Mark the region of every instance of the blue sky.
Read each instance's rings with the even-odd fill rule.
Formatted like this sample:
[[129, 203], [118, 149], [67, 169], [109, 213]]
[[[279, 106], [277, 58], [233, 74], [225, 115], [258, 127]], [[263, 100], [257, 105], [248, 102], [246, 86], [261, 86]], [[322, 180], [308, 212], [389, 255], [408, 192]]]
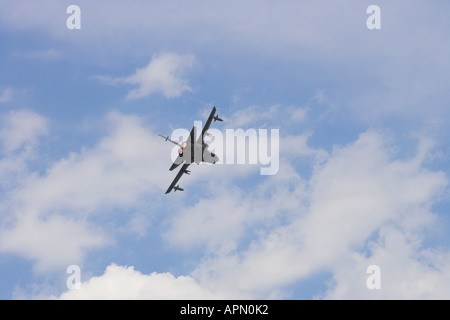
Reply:
[[[67, 299], [87, 298], [164, 299], [178, 298], [375, 299], [450, 298], [449, 141], [450, 26], [446, 15], [449, 5], [438, 1], [280, 1], [192, 1], [188, 2], [134, 1], [0, 1], [0, 299], [62, 298]], [[278, 174], [261, 177], [259, 165], [193, 165], [191, 174], [180, 181], [186, 192], [164, 194], [175, 173], [170, 171], [172, 147], [153, 133], [170, 134], [176, 128], [190, 129], [195, 121], [204, 121], [214, 104], [226, 122], [213, 124], [216, 129], [280, 129]], [[381, 8], [381, 30], [368, 30], [366, 7], [374, 4]], [[73, 3], [80, 7], [81, 30], [68, 30], [66, 8]], [[75, 264], [81, 269], [81, 289], [68, 289], [66, 268]], [[368, 266], [380, 266], [381, 289], [368, 290]]]

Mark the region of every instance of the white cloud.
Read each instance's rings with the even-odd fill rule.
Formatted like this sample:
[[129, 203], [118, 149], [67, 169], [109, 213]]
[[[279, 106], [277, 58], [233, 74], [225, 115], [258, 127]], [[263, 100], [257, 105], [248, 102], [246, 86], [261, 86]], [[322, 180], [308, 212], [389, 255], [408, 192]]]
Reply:
[[181, 55], [174, 53], [168, 52], [163, 54], [154, 55], [149, 63], [146, 67], [137, 70], [133, 75], [123, 78], [113, 78], [102, 76], [98, 77], [99, 80], [109, 84], [127, 84], [138, 85], [137, 89], [132, 90], [127, 94], [127, 98], [132, 99], [137, 99], [146, 97], [154, 93], [161, 93], [167, 98], [172, 98], [177, 97], [186, 91], [192, 90], [185, 78], [186, 72], [192, 69], [195, 59], [193, 55]]
[[[422, 240], [418, 234], [409, 234], [391, 226], [381, 228], [379, 239], [370, 243], [370, 255], [355, 253], [346, 257], [343, 262], [333, 268], [334, 283], [329, 290], [319, 297], [329, 299], [375, 299], [379, 298], [386, 299], [448, 299], [450, 295], [450, 290], [448, 286], [450, 282], [450, 252], [439, 249], [425, 249], [421, 246]], [[365, 272], [370, 265], [380, 266], [380, 289], [369, 290], [366, 284], [367, 279], [370, 275]]]
[[[275, 104], [267, 107], [256, 105], [250, 105], [249, 107], [241, 108], [233, 113], [229, 118], [225, 119], [228, 127], [243, 128], [251, 126], [256, 127], [263, 128], [267, 127], [269, 123], [276, 128], [279, 128], [283, 126], [290, 126], [302, 122], [307, 118], [307, 107], [300, 107], [292, 105], [286, 106], [279, 104]], [[310, 99], [311, 101], [316, 100], [316, 95], [314, 98]], [[206, 110], [205, 117], [209, 114]]]
[[[113, 230], [109, 230], [107, 237], [101, 227], [97, 227], [89, 218], [117, 209], [138, 208], [143, 196], [160, 192], [162, 194], [167, 182], [168, 175], [160, 169], [168, 167], [168, 158], [161, 157], [159, 150], [160, 140], [147, 129], [137, 117], [111, 112], [106, 119], [110, 132], [95, 147], [71, 153], [68, 157], [55, 162], [48, 167], [44, 174], [30, 173], [23, 167], [25, 177], [14, 185], [10, 185], [4, 194], [1, 209], [2, 210], [0, 252], [16, 253], [37, 263], [36, 267], [37, 271], [44, 271], [74, 263], [81, 263], [87, 250], [108, 244], [113, 236]], [[34, 126], [35, 130], [26, 127], [8, 146], [11, 151], [23, 144], [36, 139], [36, 134], [43, 131], [42, 126]], [[19, 124], [32, 126], [39, 117], [26, 114], [25, 121]], [[19, 126], [9, 125], [5, 132], [13, 134]], [[14, 115], [9, 123], [16, 124], [16, 113]], [[136, 215], [129, 215], [131, 220]], [[4, 159], [11, 159], [10, 155]]]
[[[325, 6], [316, 3], [288, 2], [275, 5], [270, 1], [261, 1], [257, 11], [251, 1], [231, 1], [233, 5], [217, 1], [205, 4], [201, 0], [177, 4], [131, 1], [127, 5], [126, 11], [120, 1], [110, 1], [107, 6], [101, 3], [80, 0], [78, 4], [81, 9], [83, 27], [79, 32], [89, 44], [98, 48], [106, 45], [115, 49], [130, 51], [130, 45], [139, 44], [141, 48], [164, 47], [168, 44], [199, 47], [210, 52], [224, 51], [228, 53], [236, 48], [244, 48], [260, 54], [281, 54], [285, 56], [293, 56], [298, 48], [320, 48], [320, 53], [330, 47], [342, 49], [345, 32], [352, 28], [360, 37], [365, 30], [365, 8], [360, 6], [350, 6], [348, 2], [341, 4], [327, 2]], [[65, 41], [79, 41], [80, 37], [70, 37], [66, 28], [60, 28], [68, 16], [64, 14], [68, 5], [57, 1], [43, 1], [38, 5], [31, 1], [25, 7], [18, 4], [2, 1], [0, 14], [3, 22], [12, 28], [23, 29], [36, 29], [43, 30], [52, 36]], [[348, 7], [345, 13], [338, 10], [344, 6]], [[361, 19], [361, 28], [356, 27]], [[306, 54], [307, 50], [303, 50], [302, 56]], [[86, 28], [90, 32], [82, 33]]]
[[18, 185], [21, 181], [27, 177], [28, 173], [28, 164], [37, 158], [36, 150], [39, 144], [39, 138], [48, 134], [48, 120], [32, 111], [24, 110], [17, 111], [12, 111], [2, 117], [1, 121], [0, 138], [0, 186], [8, 190]]
[[[419, 1], [382, 1], [378, 4], [382, 9], [383, 22], [381, 30], [370, 31], [366, 27], [366, 5], [350, 1], [340, 2], [327, 1], [325, 5], [313, 2], [288, 2], [274, 5], [271, 1], [261, 1], [257, 11], [250, 1], [240, 1], [238, 6], [220, 2], [205, 3], [197, 1], [176, 4], [130, 1], [124, 11], [122, 1], [110, 1], [106, 7], [102, 2], [80, 1], [84, 26], [76, 36], [68, 36], [68, 30], [60, 27], [67, 17], [63, 14], [67, 6], [56, 1], [27, 2], [27, 7], [15, 2], [1, 2], [0, 19], [10, 29], [41, 30], [58, 39], [71, 43], [75, 42], [83, 54], [89, 53], [88, 58], [116, 64], [117, 55], [130, 59], [164, 48], [173, 48], [177, 50], [189, 50], [213, 56], [217, 65], [226, 67], [229, 61], [240, 61], [244, 52], [248, 57], [263, 56], [270, 65], [275, 61], [294, 61], [313, 66], [320, 76], [325, 73], [331, 83], [338, 82], [354, 90], [342, 91], [340, 86], [329, 90], [329, 95], [339, 97], [341, 108], [368, 122], [411, 119], [437, 123], [443, 128], [448, 117], [446, 86], [449, 81], [449, 40], [446, 36], [449, 25], [445, 19], [436, 19], [442, 9]], [[146, 96], [155, 90], [167, 96], [179, 96], [180, 89], [165, 92], [153, 85], [142, 85], [150, 79], [144, 70], [137, 78], [130, 77], [130, 83], [139, 87], [129, 93], [128, 98], [138, 98]], [[410, 20], [411, 16], [419, 17], [413, 24]], [[303, 80], [308, 82], [308, 74], [302, 75]], [[191, 86], [184, 84], [182, 91]], [[129, 50], [138, 46], [139, 50]], [[317, 81], [316, 75], [311, 81]]]
[[139, 119], [133, 116], [126, 116], [112, 112], [108, 117], [107, 121], [111, 127], [109, 135], [102, 139], [96, 147], [89, 149], [84, 148], [79, 152], [73, 152], [66, 158], [58, 161], [48, 168], [45, 176], [31, 176], [25, 187], [18, 192], [17, 198], [40, 211], [56, 210], [54, 208], [63, 208], [90, 212], [104, 206], [129, 205], [137, 201], [140, 193], [160, 191], [160, 184], [164, 181], [165, 175], [158, 174], [160, 168], [167, 166], [167, 159], [161, 157], [156, 146], [160, 141], [144, 127]]
[[280, 113], [281, 105], [273, 105], [268, 108], [264, 108], [260, 106], [253, 105], [246, 108], [239, 110], [234, 113], [229, 121], [230, 125], [238, 128], [263, 121], [273, 120], [273, 118], [279, 116], [281, 112]]
[[13, 95], [14, 91], [12, 88], [9, 87], [1, 90], [0, 91], [0, 103], [5, 103], [9, 102], [13, 99]]
[[302, 122], [306, 117], [306, 109], [302, 108], [296, 108], [294, 107], [290, 116], [290, 120], [294, 122]]
[[[128, 267], [110, 266], [102, 276], [92, 278], [83, 284], [84, 289], [67, 291], [60, 298], [184, 298], [190, 293], [190, 298], [242, 297], [283, 297], [282, 289], [317, 272], [327, 271], [333, 275], [334, 282], [326, 292], [316, 294], [323, 298], [375, 297], [396, 298], [414, 298], [447, 297], [448, 293], [442, 283], [448, 279], [449, 252], [425, 249], [421, 245], [423, 236], [436, 220], [430, 208], [448, 182], [443, 172], [433, 172], [423, 167], [423, 160], [428, 159], [433, 143], [430, 139], [421, 138], [414, 156], [405, 160], [395, 160], [388, 138], [379, 133], [370, 131], [362, 134], [353, 144], [334, 148], [331, 154], [308, 147], [308, 134], [287, 136], [288, 143], [298, 146], [297, 150], [283, 149], [279, 174], [263, 179], [249, 188], [240, 187], [235, 183], [239, 176], [252, 174], [248, 169], [231, 171], [226, 167], [203, 166], [196, 179], [208, 181], [199, 185], [200, 190], [208, 189], [207, 195], [169, 218], [164, 238], [172, 246], [189, 250], [203, 248], [206, 255], [191, 275], [177, 278], [168, 273], [145, 275]], [[109, 133], [95, 146], [70, 155], [52, 164], [43, 175], [30, 174], [6, 194], [8, 201], [1, 204], [3, 213], [0, 251], [17, 254], [36, 262], [35, 269], [39, 272], [83, 262], [86, 251], [107, 245], [116, 231], [123, 232], [120, 226], [107, 236], [102, 228], [91, 223], [89, 218], [116, 207], [132, 208], [139, 204], [142, 195], [163, 192], [169, 177], [159, 169], [167, 167], [167, 159], [163, 159], [155, 146], [160, 142], [136, 117], [113, 112], [108, 115]], [[381, 265], [383, 284], [382, 291], [370, 291], [365, 287], [366, 269], [369, 264]], [[314, 170], [310, 179], [302, 178], [291, 163], [297, 159], [311, 156], [322, 161], [314, 161]], [[45, 126], [38, 126], [16, 141], [8, 150], [14, 150], [27, 143], [36, 143]], [[127, 223], [140, 235], [145, 234], [146, 219], [142, 213], [131, 217]], [[10, 116], [7, 127], [13, 132], [15, 116]], [[214, 169], [215, 181], [208, 179]], [[220, 186], [215, 185], [218, 178], [221, 182]]]
[[225, 299], [226, 295], [222, 293], [218, 293], [203, 288], [196, 280], [189, 276], [182, 276], [176, 277], [169, 273], [159, 273], [143, 274], [132, 267], [122, 266], [111, 264], [106, 269], [103, 275], [97, 277], [93, 277], [85, 282], [81, 283], [81, 288], [67, 291], [58, 298], [63, 299], [67, 299], [71, 300], [76, 299], [195, 299]]
[[14, 56], [23, 57], [30, 59], [32, 59], [44, 61], [50, 61], [59, 60], [63, 57], [62, 56], [61, 52], [53, 48], [45, 50], [43, 50], [31, 51], [22, 53], [18, 53], [14, 54]]
[[[325, 163], [317, 167], [309, 182], [297, 184], [289, 183], [287, 174], [280, 190], [274, 189], [277, 184], [276, 178], [267, 184], [272, 194], [256, 189], [254, 194], [247, 194], [247, 205], [260, 213], [259, 219], [273, 217], [261, 225], [255, 214], [250, 220], [247, 212], [246, 219], [247, 227], [242, 233], [259, 227], [259, 234], [248, 246], [211, 257], [203, 261], [193, 274], [203, 284], [224, 288], [238, 288], [252, 296], [263, 297], [318, 272], [328, 271], [335, 275], [337, 290], [346, 285], [346, 281], [357, 273], [365, 286], [367, 263], [356, 263], [352, 260], [363, 250], [367, 250], [367, 241], [373, 238], [383, 240], [383, 232], [389, 227], [408, 236], [416, 233], [423, 234], [425, 226], [432, 226], [435, 218], [430, 211], [431, 205], [447, 185], [447, 180], [443, 172], [433, 172], [421, 167], [425, 156], [424, 148], [420, 147], [415, 157], [404, 161], [393, 160], [386, 140], [380, 133], [366, 132], [354, 143], [345, 147], [336, 148]], [[405, 245], [410, 251], [402, 261], [403, 265], [418, 266], [410, 269], [411, 275], [407, 277], [421, 279], [431, 273], [430, 287], [435, 281], [448, 279], [445, 272], [433, 272], [422, 259], [418, 247]], [[393, 247], [385, 247], [392, 259], [389, 263], [379, 259], [383, 271], [390, 275], [386, 281], [397, 276], [402, 279], [402, 270], [394, 269], [396, 259], [402, 259], [395, 252]], [[432, 297], [427, 290], [410, 292], [405, 287], [397, 292], [381, 291], [383, 297]], [[449, 260], [444, 258], [448, 252], [432, 259], [434, 266]], [[351, 297], [350, 290], [343, 294], [338, 297]], [[220, 206], [215, 209], [215, 215], [220, 215]], [[368, 260], [377, 262], [375, 254]], [[288, 221], [281, 225], [282, 217]], [[439, 265], [439, 270], [444, 270], [445, 266]], [[230, 241], [236, 241], [232, 235]], [[327, 296], [335, 296], [330, 292]], [[354, 262], [352, 266], [345, 265]]]
[[319, 159], [323, 159], [327, 157], [327, 151], [320, 149], [314, 149], [308, 145], [308, 140], [312, 134], [310, 133], [305, 133], [300, 135], [286, 135], [281, 137], [280, 146], [280, 153], [286, 156], [290, 155], [301, 156], [305, 157], [306, 156], [314, 156]]
[[[355, 288], [365, 277], [366, 263], [379, 263], [392, 286], [387, 287], [384, 279], [381, 295], [430, 297], [430, 290], [408, 290], [408, 286], [399, 285], [394, 279], [409, 279], [406, 284], [423, 279], [426, 288], [437, 287], [435, 295], [446, 296], [438, 282], [448, 283], [444, 270], [448, 265], [447, 252], [428, 252], [415, 245], [422, 240], [410, 234], [426, 232], [418, 227], [432, 224], [431, 203], [446, 183], [444, 174], [424, 169], [421, 151], [413, 158], [401, 161], [393, 159], [386, 140], [378, 134], [366, 133], [349, 146], [337, 148], [324, 164], [317, 167], [309, 181], [304, 181], [286, 159], [282, 160], [279, 174], [260, 184], [256, 183], [246, 206], [260, 209], [252, 211], [240, 207], [238, 200], [226, 202], [227, 198], [239, 199], [239, 188], [220, 196], [212, 191], [213, 198], [200, 201], [187, 211], [194, 219], [182, 215], [176, 217], [193, 225], [209, 224], [214, 232], [202, 229], [198, 234], [185, 230], [174, 219], [171, 231], [182, 230], [173, 244], [196, 246], [206, 243], [212, 248], [225, 244], [219, 255], [203, 262], [196, 272], [197, 278], [209, 280], [206, 270], [214, 276], [211, 285], [234, 285], [252, 293], [262, 290], [268, 291], [303, 279], [317, 270], [330, 270], [337, 284], [325, 295], [329, 297], [348, 297]], [[81, 2], [84, 32], [69, 37], [64, 27], [65, 5], [55, 1], [18, 3], [1, 1], [1, 22], [13, 29], [43, 30], [63, 41], [81, 41], [90, 45], [78, 47], [104, 59], [107, 53], [123, 50], [129, 58], [131, 44], [139, 44], [140, 52], [151, 52], [162, 45], [217, 54], [217, 65], [236, 57], [235, 53], [257, 53], [267, 57], [304, 63], [315, 62], [331, 77], [329, 83], [342, 78], [342, 84], [330, 96], [346, 95], [342, 88], [347, 85], [353, 88], [339, 105], [348, 105], [346, 110], [372, 120], [381, 114], [396, 115], [405, 121], [415, 114], [424, 119], [447, 119], [448, 110], [436, 112], [437, 108], [447, 105], [448, 62], [448, 22], [435, 20], [440, 8], [417, 2], [382, 2], [383, 25], [380, 33], [369, 32], [365, 27], [365, 6], [346, 6], [341, 3], [286, 3], [278, 6], [264, 1], [256, 12], [250, 1], [237, 7], [214, 2], [200, 8], [195, 4], [152, 4], [144, 11], [141, 2], [131, 2], [124, 11], [122, 2], [112, 1], [107, 7], [103, 3]], [[153, 160], [147, 148], [152, 146], [127, 131], [137, 126], [124, 124], [124, 130], [115, 130], [97, 146], [72, 154], [50, 166], [46, 174], [30, 176], [12, 193], [15, 209], [28, 209], [7, 227], [9, 236], [29, 234], [38, 237], [26, 223], [44, 227], [63, 225], [64, 217], [51, 215], [60, 210], [79, 213], [71, 222], [80, 227], [78, 234], [92, 234], [82, 217], [110, 204], [128, 206], [139, 200], [139, 196], [167, 183], [160, 172], [148, 171], [143, 162]], [[191, 89], [184, 76], [191, 67], [185, 60], [185, 71], [178, 72], [168, 68], [161, 69], [160, 55], [153, 58], [149, 65], [124, 78], [103, 78], [111, 83], [136, 85], [127, 98], [141, 98], [157, 92], [172, 98]], [[41, 131], [23, 132], [13, 130], [12, 141], [3, 140], [3, 149], [10, 153], [22, 150], [28, 145], [34, 145]], [[317, 155], [317, 151], [307, 146], [307, 136], [285, 136], [284, 154], [291, 156]], [[43, 266], [56, 263], [37, 246], [31, 253], [23, 241], [5, 242], [10, 249], [38, 261]], [[0, 177], [11, 168], [27, 173], [16, 159], [8, 155], [0, 165]], [[222, 205], [213, 209], [221, 211], [209, 221], [207, 213], [199, 214], [193, 209], [214, 207], [215, 198]], [[250, 245], [243, 240], [247, 230], [260, 232]], [[242, 126], [251, 123], [255, 110], [242, 114]], [[95, 245], [92, 241], [70, 249], [77, 255], [85, 248]], [[278, 114], [275, 109], [258, 119], [269, 121]], [[0, 102], [10, 101], [13, 93], [4, 91], [0, 96]], [[368, 257], [360, 253], [368, 241], [371, 245]], [[301, 110], [291, 116], [301, 122], [305, 115]], [[368, 91], [358, 86], [363, 79], [368, 79]], [[130, 118], [119, 116], [119, 123], [133, 122]], [[129, 224], [138, 228], [140, 216]], [[315, 102], [326, 104], [321, 93]], [[117, 131], [131, 140], [113, 136]], [[231, 178], [226, 178], [222, 190], [226, 189]], [[348, 73], [348, 66], [361, 71]], [[227, 221], [227, 212], [237, 213]], [[422, 260], [425, 254], [429, 260], [429, 266]], [[411, 24], [411, 16], [421, 18]], [[399, 240], [384, 243], [383, 239]], [[147, 185], [155, 178], [158, 183]], [[289, 145], [301, 147], [289, 150]], [[10, 135], [6, 128], [3, 137]]]
[[35, 145], [39, 136], [48, 134], [47, 120], [43, 117], [32, 111], [24, 110], [17, 111], [12, 111], [2, 118], [2, 128], [0, 131], [0, 141], [3, 147], [4, 152], [9, 153], [15, 151], [24, 146]]
[[[326, 292], [316, 292], [319, 298], [443, 298], [449, 296], [445, 285], [448, 275], [449, 252], [422, 248], [423, 235], [436, 220], [430, 209], [436, 198], [448, 184], [443, 172], [433, 172], [422, 167], [432, 145], [423, 138], [414, 156], [402, 161], [394, 159], [388, 140], [381, 134], [370, 131], [363, 134], [353, 143], [343, 147], [336, 147], [331, 155], [319, 154], [327, 160], [317, 164], [311, 178], [306, 180], [299, 175], [285, 158], [278, 175], [265, 179], [242, 197], [242, 189], [238, 187], [230, 188], [230, 180], [223, 179], [224, 185], [210, 190], [209, 199], [201, 198], [193, 206], [185, 206], [183, 211], [169, 218], [165, 239], [173, 246], [190, 250], [204, 247], [206, 254], [191, 275], [176, 277], [169, 273], [142, 274], [133, 268], [110, 265], [102, 275], [83, 282], [81, 290], [69, 290], [58, 297], [64, 299], [190, 299], [287, 297], [282, 288], [302, 280], [315, 273], [324, 271], [331, 272], [334, 280]], [[36, 223], [28, 221], [10, 232], [10, 249], [38, 260], [42, 269], [55, 258], [54, 250], [44, 259], [40, 244], [47, 243], [47, 252], [56, 248], [46, 236], [35, 245], [23, 245], [24, 234], [38, 232], [36, 228], [30, 229], [30, 224], [47, 230], [53, 224], [65, 224], [65, 219], [49, 217], [49, 221]], [[382, 290], [372, 291], [365, 286], [367, 276], [366, 269], [369, 264], [380, 265], [382, 272]], [[101, 245], [104, 239], [92, 237], [93, 232], [83, 233], [91, 227], [85, 225], [86, 229], [75, 228], [75, 235], [84, 235], [86, 248]], [[116, 134], [128, 132], [136, 119], [114, 114], [125, 130], [112, 129]], [[83, 247], [77, 240], [60, 235], [70, 251], [82, 255]], [[138, 127], [134, 138], [143, 134]], [[138, 149], [131, 146], [128, 155]], [[13, 241], [15, 233], [20, 241]], [[294, 154], [301, 157], [309, 153]], [[69, 203], [59, 207], [70, 207]]]
[[59, 268], [63, 270], [69, 265], [82, 263], [86, 249], [90, 249], [105, 245], [107, 241], [105, 234], [100, 230], [79, 219], [73, 219], [58, 215], [52, 215], [43, 219], [38, 217], [32, 213], [21, 213], [16, 216], [15, 225], [13, 228], [2, 228], [0, 235], [0, 252], [17, 254], [37, 262], [33, 269], [38, 272], [43, 272]]
[[193, 206], [186, 208], [172, 220], [170, 228], [165, 235], [166, 241], [178, 248], [182, 248], [186, 249], [206, 245], [208, 252], [228, 252], [235, 249], [239, 239], [243, 234], [248, 217], [248, 213], [251, 209], [246, 202], [237, 192], [226, 192], [212, 199], [203, 199]]

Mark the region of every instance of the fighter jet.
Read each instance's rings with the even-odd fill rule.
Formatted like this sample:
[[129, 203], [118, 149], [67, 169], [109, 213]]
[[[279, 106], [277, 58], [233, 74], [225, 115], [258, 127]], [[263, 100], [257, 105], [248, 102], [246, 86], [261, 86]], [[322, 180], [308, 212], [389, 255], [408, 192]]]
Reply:
[[198, 164], [204, 162], [215, 164], [220, 159], [214, 153], [209, 150], [207, 145], [204, 140], [204, 136], [210, 136], [207, 132], [213, 120], [222, 122], [223, 120], [217, 115], [215, 115], [216, 107], [214, 106], [202, 130], [202, 132], [198, 139], [196, 139], [196, 126], [193, 127], [187, 140], [181, 143], [174, 141], [165, 136], [159, 134], [157, 135], [172, 143], [179, 146], [178, 154], [177, 158], [169, 169], [171, 171], [173, 170], [181, 164], [184, 163], [180, 170], [165, 193], [169, 194], [172, 190], [177, 191], [185, 191], [177, 183], [183, 174], [190, 174], [190, 171], [186, 169], [194, 162]]

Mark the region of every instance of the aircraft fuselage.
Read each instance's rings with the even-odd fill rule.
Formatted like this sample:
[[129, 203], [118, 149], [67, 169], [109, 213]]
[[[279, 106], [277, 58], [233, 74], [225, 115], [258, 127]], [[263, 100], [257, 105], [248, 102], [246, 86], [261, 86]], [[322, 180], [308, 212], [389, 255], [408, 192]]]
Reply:
[[205, 143], [199, 144], [201, 143], [193, 143], [193, 149], [188, 145], [182, 149], [183, 156], [179, 158], [185, 161], [185, 163], [196, 163], [198, 164], [202, 162], [215, 163], [220, 160], [215, 154], [208, 150], [208, 145]]

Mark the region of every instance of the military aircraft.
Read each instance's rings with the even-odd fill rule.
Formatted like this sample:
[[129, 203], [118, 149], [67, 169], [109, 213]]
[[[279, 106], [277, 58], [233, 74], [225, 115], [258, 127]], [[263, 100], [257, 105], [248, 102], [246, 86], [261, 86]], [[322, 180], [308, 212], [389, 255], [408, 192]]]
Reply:
[[202, 130], [202, 132], [198, 139], [196, 139], [196, 126], [193, 127], [187, 140], [181, 143], [169, 139], [169, 136], [157, 135], [167, 140], [180, 147], [177, 158], [169, 169], [171, 171], [184, 162], [183, 166], [181, 168], [171, 184], [165, 193], [169, 194], [172, 190], [177, 191], [185, 191], [177, 183], [183, 174], [190, 174], [190, 171], [186, 169], [194, 162], [198, 164], [201, 162], [215, 163], [220, 160], [214, 153], [208, 150], [208, 145], [204, 142], [204, 137], [209, 135], [207, 132], [213, 120], [222, 122], [223, 120], [217, 115], [215, 115], [216, 107], [214, 106]]

